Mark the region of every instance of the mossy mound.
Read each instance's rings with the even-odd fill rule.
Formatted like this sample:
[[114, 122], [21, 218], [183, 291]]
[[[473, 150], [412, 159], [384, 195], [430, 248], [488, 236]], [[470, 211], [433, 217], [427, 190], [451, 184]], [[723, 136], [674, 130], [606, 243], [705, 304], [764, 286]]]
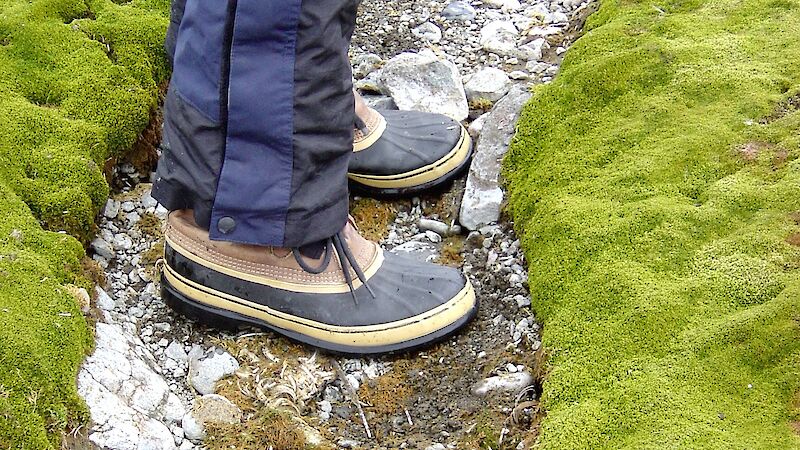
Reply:
[[800, 3], [796, 0], [674, 0], [638, 2], [603, 0], [599, 11], [590, 18], [585, 35], [570, 49], [555, 82], [538, 88], [520, 120], [519, 131], [505, 164], [510, 190], [510, 208], [521, 235], [529, 264], [533, 308], [544, 322], [544, 344], [550, 351], [550, 371], [544, 384], [543, 407], [548, 411], [540, 435], [541, 448], [800, 448], [792, 423], [800, 417], [796, 394], [800, 384], [800, 238], [800, 164]]
[[0, 448], [57, 448], [60, 434], [69, 426], [78, 424], [88, 418], [74, 387], [77, 367], [92, 343], [89, 329], [72, 295], [63, 287], [67, 284], [81, 285], [91, 292], [91, 284], [81, 272], [82, 245], [93, 233], [94, 219], [109, 193], [102, 171], [105, 162], [129, 149], [149, 120], [151, 110], [158, 105], [158, 86], [168, 75], [162, 44], [167, 24], [168, 0], [134, 0], [120, 5], [108, 0], [7, 0], [0, 4]]

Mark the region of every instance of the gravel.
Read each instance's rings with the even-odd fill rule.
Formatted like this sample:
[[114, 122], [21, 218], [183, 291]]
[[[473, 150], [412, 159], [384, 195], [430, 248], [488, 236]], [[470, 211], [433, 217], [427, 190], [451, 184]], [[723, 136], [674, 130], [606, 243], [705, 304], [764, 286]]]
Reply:
[[[154, 410], [142, 415], [130, 397], [115, 397], [121, 405], [114, 414], [129, 414], [142, 431], [173, 443], [163, 447], [189, 450], [202, 443], [189, 415], [200, 394], [215, 395], [215, 384], [229, 380], [242, 384], [262, 376], [257, 405], [284, 409], [302, 418], [320, 433], [325, 441], [340, 448], [463, 448], [463, 443], [474, 438], [477, 421], [490, 417], [488, 426], [514, 446], [537, 431], [526, 426], [536, 421], [529, 407], [523, 421], [507, 429], [507, 422], [518, 405], [536, 401], [539, 389], [540, 326], [531, 312], [525, 260], [511, 223], [494, 220], [487, 225], [477, 222], [465, 236], [458, 222], [466, 181], [459, 178], [447, 192], [390, 203], [396, 213], [381, 242], [385, 249], [458, 266], [471, 281], [481, 302], [478, 316], [461, 334], [424, 351], [371, 359], [352, 359], [318, 355], [312, 348], [296, 346], [269, 332], [247, 328], [234, 331], [220, 330], [196, 324], [172, 312], [161, 300], [153, 259], [161, 239], [159, 226], [145, 226], [153, 217], [163, 222], [167, 212], [150, 196], [149, 173], [141, 173], [128, 163], [114, 169], [115, 198], [109, 199], [100, 218], [98, 237], [91, 242], [92, 257], [105, 271], [107, 284], [98, 289], [94, 300], [100, 328], [120, 337], [130, 348], [121, 352], [146, 362], [151, 385], [163, 388]], [[366, 0], [362, 5], [351, 51], [355, 78], [364, 86], [376, 88], [388, 60], [404, 52], [426, 49], [457, 78], [464, 76], [469, 84], [477, 72], [507, 75], [507, 84], [524, 88], [550, 80], [557, 73], [562, 51], [577, 37], [573, 27], [586, 13], [588, 3], [576, 0], [534, 2], [511, 0], [464, 1]], [[107, 390], [99, 379], [113, 379], [111, 367], [93, 365], [87, 360], [94, 377], [83, 376], [80, 390], [95, 417], [101, 406], [91, 400]], [[513, 34], [513, 49], [486, 48], [480, 38], [494, 28]], [[379, 386], [405, 387], [405, 394], [388, 396], [393, 408], [370, 403], [367, 393]], [[495, 127], [483, 109], [469, 109], [470, 133], [480, 139], [484, 124]], [[88, 430], [97, 442], [109, 443], [125, 434], [105, 423]], [[382, 436], [380, 442], [369, 439], [345, 384], [356, 388], [372, 434]], [[403, 107], [398, 98], [371, 96], [372, 101]], [[335, 374], [334, 361], [341, 367], [343, 377]], [[250, 342], [259, 344], [254, 349], [239, 344]], [[268, 364], [276, 370], [260, 372]], [[486, 392], [476, 398], [474, 391]]]

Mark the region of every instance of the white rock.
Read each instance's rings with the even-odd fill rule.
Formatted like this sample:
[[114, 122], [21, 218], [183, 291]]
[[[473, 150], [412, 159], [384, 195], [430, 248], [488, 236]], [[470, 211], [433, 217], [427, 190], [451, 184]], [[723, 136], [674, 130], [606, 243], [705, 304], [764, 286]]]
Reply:
[[474, 74], [464, 86], [468, 101], [473, 101], [483, 99], [495, 102], [504, 96], [508, 91], [510, 87], [508, 77], [504, 71], [491, 67], [485, 67]]
[[505, 97], [498, 102], [489, 114], [483, 126], [483, 130], [477, 144], [467, 181], [459, 216], [459, 222], [469, 230], [475, 230], [484, 225], [498, 221], [500, 213], [500, 206], [503, 200], [503, 193], [498, 182], [502, 160], [515, 129], [515, 124], [520, 111], [531, 95], [525, 87], [515, 86]]
[[514, 300], [515, 300], [519, 308], [525, 308], [530, 306], [531, 304], [531, 300], [529, 296], [524, 296], [519, 294], [514, 296]]
[[441, 15], [444, 18], [448, 20], [458, 20], [469, 21], [475, 19], [476, 11], [467, 1], [456, 0], [451, 2], [442, 10]]
[[169, 212], [166, 208], [159, 204], [156, 208], [155, 210], [155, 214], [159, 219], [164, 220], [167, 218]]
[[158, 202], [151, 196], [151, 192], [148, 188], [144, 193], [140, 199], [143, 209], [155, 208], [158, 206]]
[[152, 368], [152, 356], [139, 346], [135, 338], [129, 335], [119, 326], [100, 322], [96, 324], [96, 341], [94, 353], [86, 359], [78, 375], [78, 391], [89, 408], [93, 423], [89, 431], [89, 439], [100, 447], [122, 450], [146, 449], [175, 449], [175, 443], [171, 432], [164, 423], [164, 411], [175, 407], [176, 397], [170, 401], [167, 384]]
[[526, 70], [532, 73], [539, 74], [543, 73], [551, 66], [547, 63], [538, 61], [529, 61], [526, 65]]
[[96, 286], [95, 289], [97, 295], [96, 302], [97, 306], [101, 309], [107, 311], [112, 311], [115, 307], [115, 303], [107, 293], [107, 292], [98, 286]]
[[183, 345], [176, 341], [172, 341], [165, 350], [165, 355], [170, 358], [176, 361], [188, 362], [189, 357], [185, 351]]
[[107, 260], [111, 260], [115, 258], [115, 253], [113, 248], [110, 243], [99, 237], [94, 239], [91, 243], [91, 247], [94, 252], [98, 255], [102, 257]]
[[450, 234], [450, 226], [443, 222], [431, 219], [421, 218], [418, 223], [419, 228], [422, 230], [429, 230], [443, 236], [446, 236]]
[[469, 125], [468, 130], [473, 139], [477, 139], [481, 132], [486, 119], [489, 113], [484, 113], [476, 119]]
[[508, 392], [517, 393], [534, 382], [534, 378], [530, 373], [523, 371], [524, 372], [509, 373], [487, 378], [478, 382], [472, 387], [471, 391], [473, 395], [483, 397], [495, 392]]
[[439, 443], [435, 443], [435, 444], [429, 446], [424, 449], [426, 450], [446, 450], [446, 448], [443, 444]]
[[483, 3], [487, 5], [495, 8], [499, 8], [505, 11], [515, 11], [520, 9], [522, 4], [517, 0], [483, 0]]
[[430, 22], [425, 22], [420, 25], [412, 29], [412, 34], [417, 37], [425, 40], [432, 43], [437, 43], [441, 41], [442, 36], [442, 32], [440, 28], [434, 24]]
[[[530, 42], [519, 47], [518, 54], [523, 59], [530, 61], [537, 61], [542, 59], [543, 51], [549, 48], [549, 45], [544, 38], [537, 38]], [[528, 67], [526, 64], [526, 70]]]
[[120, 233], [114, 236], [113, 245], [116, 250], [124, 250], [126, 251], [132, 248], [133, 244], [132, 240], [129, 236], [125, 234]]
[[569, 23], [569, 18], [565, 13], [558, 11], [552, 13], [547, 15], [546, 20], [549, 23]]
[[203, 424], [199, 422], [189, 412], [183, 417], [181, 422], [185, 438], [195, 440], [201, 440], [205, 438], [205, 430]]
[[115, 219], [119, 213], [120, 209], [120, 203], [112, 199], [108, 199], [106, 203], [103, 213], [104, 216], [109, 219]]
[[484, 26], [480, 32], [480, 45], [487, 51], [503, 56], [511, 55], [516, 50], [516, 40], [518, 35], [518, 31], [515, 25], [510, 21], [493, 21]]
[[162, 409], [163, 417], [165, 421], [172, 423], [180, 421], [185, 414], [186, 409], [180, 399], [174, 393], [170, 392]]
[[464, 120], [468, 115], [468, 104], [458, 69], [452, 62], [437, 58], [432, 52], [424, 51], [419, 53], [403, 53], [389, 60], [384, 66], [377, 77], [377, 81], [382, 92], [391, 96], [400, 110], [415, 110], [445, 114], [456, 120]]
[[194, 358], [189, 361], [189, 373], [188, 378], [191, 385], [201, 394], [213, 394], [216, 382], [227, 376], [231, 375], [239, 368], [239, 364], [237, 360], [227, 352], [221, 349], [212, 348], [199, 357]]
[[437, 233], [433, 231], [429, 230], [425, 231], [425, 235], [430, 241], [434, 243], [438, 243], [442, 241], [442, 236]]

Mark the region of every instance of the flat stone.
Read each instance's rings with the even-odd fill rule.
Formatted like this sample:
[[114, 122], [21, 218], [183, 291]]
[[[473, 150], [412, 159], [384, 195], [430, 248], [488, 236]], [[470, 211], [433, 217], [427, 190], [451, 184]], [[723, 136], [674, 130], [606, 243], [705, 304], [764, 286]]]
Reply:
[[380, 71], [377, 81], [382, 92], [391, 96], [400, 110], [415, 110], [427, 112], [440, 113], [459, 121], [466, 119], [469, 111], [466, 96], [458, 69], [452, 62], [439, 58], [429, 51], [424, 51], [419, 53], [403, 53], [389, 60]]
[[165, 418], [166, 412], [180, 409], [180, 400], [169, 395], [168, 385], [153, 369], [154, 360], [135, 338], [116, 325], [99, 322], [96, 326], [95, 352], [86, 359], [78, 374], [78, 391], [88, 406], [93, 422], [89, 432], [88, 439], [100, 447], [122, 450], [147, 449], [175, 449], [175, 443], [171, 432], [164, 422], [170, 422], [169, 418]]
[[226, 351], [219, 349], [213, 348], [203, 354], [195, 358], [190, 359], [189, 364], [189, 373], [188, 378], [191, 385], [202, 395], [213, 394], [216, 382], [227, 376], [231, 375], [240, 367], [238, 361]]
[[201, 397], [195, 400], [191, 409], [183, 418], [181, 422], [185, 438], [196, 440], [201, 440], [205, 438], [205, 426], [209, 424], [236, 424], [240, 422], [242, 417], [242, 411], [228, 399], [220, 395], [214, 394], [209, 394]]
[[473, 156], [459, 215], [459, 222], [470, 231], [498, 220], [500, 215], [500, 206], [503, 200], [503, 192], [499, 184], [499, 177], [502, 161], [515, 130], [515, 125], [520, 111], [531, 95], [525, 86], [514, 86], [504, 98], [500, 100], [490, 112], [486, 119]]
[[470, 77], [468, 82], [464, 86], [468, 101], [485, 100], [495, 102], [504, 96], [509, 91], [510, 85], [509, 78], [504, 71], [490, 67], [485, 67]]

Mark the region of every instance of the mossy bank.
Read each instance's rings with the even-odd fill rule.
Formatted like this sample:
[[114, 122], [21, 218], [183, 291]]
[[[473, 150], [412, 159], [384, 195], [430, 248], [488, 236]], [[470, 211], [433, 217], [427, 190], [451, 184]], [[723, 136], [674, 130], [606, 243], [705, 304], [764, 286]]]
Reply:
[[158, 86], [168, 75], [162, 44], [168, 20], [168, 0], [135, 0], [121, 4], [106, 0], [6, 0], [0, 3], [0, 448], [58, 448], [61, 435], [69, 428], [79, 425], [89, 417], [75, 389], [75, 377], [79, 363], [92, 345], [91, 331], [69, 289], [70, 284], [93, 290], [82, 268], [83, 245], [93, 232], [94, 218], [107, 199], [108, 189], [102, 170], [107, 160], [123, 155], [133, 145], [158, 103]]
[[525, 110], [505, 166], [510, 190], [510, 206], [528, 257], [533, 308], [544, 323], [544, 343], [550, 354], [542, 401], [548, 414], [541, 427], [540, 448], [800, 448], [795, 422], [800, 416], [800, 212], [800, 16], [798, 0], [694, 0], [632, 1], [602, 0], [600, 10], [589, 19], [586, 34], [572, 46], [554, 83], [539, 87]]

